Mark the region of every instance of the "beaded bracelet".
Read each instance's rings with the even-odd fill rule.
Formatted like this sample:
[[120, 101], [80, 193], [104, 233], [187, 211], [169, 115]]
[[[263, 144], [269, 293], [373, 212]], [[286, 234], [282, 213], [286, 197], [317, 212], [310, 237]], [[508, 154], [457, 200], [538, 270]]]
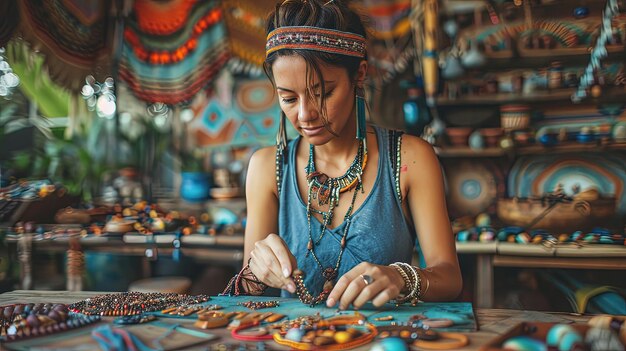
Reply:
[[411, 282], [409, 277], [403, 269], [398, 265], [394, 263], [394, 264], [389, 265], [392, 267], [400, 274], [405, 284], [405, 289], [409, 290], [411, 285]]
[[[420, 299], [421, 295], [421, 278], [418, 272], [417, 268], [403, 262], [396, 262], [392, 264], [396, 269], [401, 268], [398, 270], [403, 272], [403, 280], [405, 275], [408, 279], [409, 283], [406, 290], [410, 291], [408, 294], [396, 299], [395, 302], [396, 304], [400, 304], [404, 303], [408, 301], [412, 301], [412, 303], [416, 303]], [[410, 272], [410, 277], [408, 272], [408, 271]]]
[[249, 260], [247, 265], [237, 274], [233, 276], [222, 293], [220, 295], [232, 296], [247, 295], [253, 295], [258, 296], [264, 293], [268, 286], [259, 280], [250, 268]]
[[410, 293], [407, 297], [410, 298], [418, 299], [418, 301], [420, 297], [421, 285], [421, 278], [418, 273], [416, 268], [406, 263], [402, 262], [398, 263], [404, 267], [411, 272], [412, 277], [413, 275], [413, 279], [414, 285], [413, 283], [412, 289]]

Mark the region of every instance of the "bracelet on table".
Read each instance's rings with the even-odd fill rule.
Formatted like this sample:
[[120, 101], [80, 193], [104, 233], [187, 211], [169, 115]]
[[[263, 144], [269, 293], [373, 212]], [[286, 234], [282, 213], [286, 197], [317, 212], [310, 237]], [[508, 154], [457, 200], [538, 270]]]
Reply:
[[[469, 339], [466, 335], [458, 333], [446, 332], [438, 332], [440, 338], [435, 341], [423, 340], [415, 340], [412, 345], [416, 347], [425, 349], [434, 350], [452, 350], [460, 348], [465, 346], [469, 344]], [[449, 341], [441, 341], [443, 340], [451, 340]]]
[[287, 338], [287, 332], [284, 336], [280, 333], [274, 333], [273, 338], [275, 342], [281, 345], [290, 347], [291, 349], [302, 350], [308, 350], [331, 351], [344, 350], [354, 348], [368, 344], [379, 334], [376, 326], [366, 321], [359, 315], [352, 316], [339, 316], [319, 321], [312, 326], [312, 330], [321, 330], [325, 329], [336, 330], [341, 330], [341, 328], [348, 328], [352, 326], [360, 326], [366, 328], [367, 331], [356, 337], [351, 340], [340, 343], [334, 343], [323, 345], [315, 344], [315, 340], [311, 343], [300, 341], [294, 341]]

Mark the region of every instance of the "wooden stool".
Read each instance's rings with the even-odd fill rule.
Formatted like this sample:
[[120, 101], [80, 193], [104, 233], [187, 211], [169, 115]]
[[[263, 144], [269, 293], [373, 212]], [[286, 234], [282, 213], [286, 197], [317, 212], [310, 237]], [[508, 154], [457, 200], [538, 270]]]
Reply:
[[187, 294], [192, 283], [190, 279], [186, 277], [174, 276], [169, 277], [157, 277], [142, 279], [131, 283], [128, 289], [130, 291], [143, 292], [147, 293], [151, 292], [172, 293]]

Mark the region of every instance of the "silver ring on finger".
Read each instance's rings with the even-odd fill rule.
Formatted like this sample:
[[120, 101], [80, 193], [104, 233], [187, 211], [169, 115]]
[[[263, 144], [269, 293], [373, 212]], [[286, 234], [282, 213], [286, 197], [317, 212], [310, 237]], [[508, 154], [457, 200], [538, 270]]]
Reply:
[[371, 284], [373, 282], [373, 278], [370, 275], [362, 274], [360, 276], [363, 280], [366, 286]]

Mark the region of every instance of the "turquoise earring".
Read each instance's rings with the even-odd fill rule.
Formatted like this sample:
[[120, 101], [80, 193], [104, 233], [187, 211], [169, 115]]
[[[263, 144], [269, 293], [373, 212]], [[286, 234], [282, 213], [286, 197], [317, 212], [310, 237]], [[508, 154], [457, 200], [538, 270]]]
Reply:
[[355, 97], [356, 101], [355, 104], [357, 129], [356, 134], [356, 138], [361, 140], [365, 139], [366, 133], [366, 119], [365, 106], [364, 89], [357, 86], [355, 89]]
[[287, 143], [286, 120], [286, 116], [282, 110], [280, 114], [279, 126], [277, 134], [276, 139], [277, 148], [281, 151], [285, 150]]

